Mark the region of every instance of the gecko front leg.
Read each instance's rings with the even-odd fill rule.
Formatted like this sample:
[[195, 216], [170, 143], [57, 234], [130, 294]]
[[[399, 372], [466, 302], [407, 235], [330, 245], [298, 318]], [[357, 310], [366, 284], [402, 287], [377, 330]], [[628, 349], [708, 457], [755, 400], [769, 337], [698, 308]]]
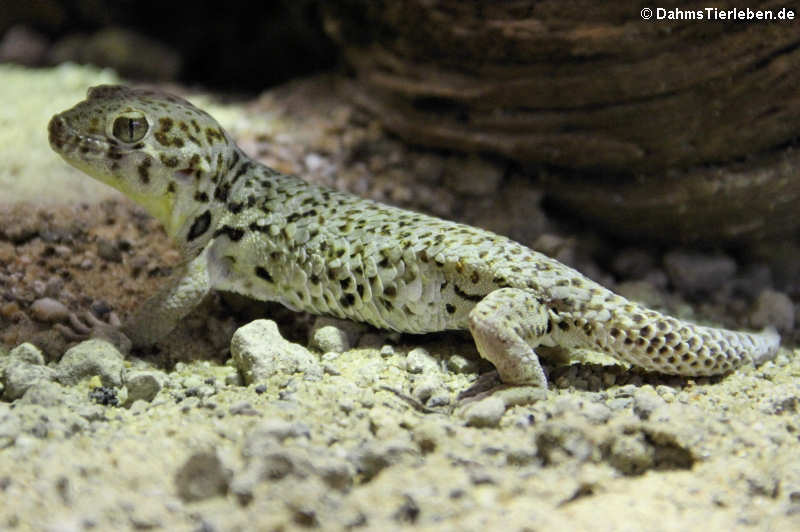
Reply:
[[122, 330], [135, 346], [140, 347], [154, 344], [169, 334], [181, 320], [197, 306], [209, 292], [210, 286], [207, 264], [208, 246], [202, 253], [192, 260], [179, 266], [168, 282], [138, 308], [134, 316], [123, 325]]
[[177, 267], [167, 283], [141, 305], [132, 317], [122, 323], [114, 312], [110, 313], [108, 321], [100, 320], [89, 311], [79, 314], [70, 314], [68, 325], [57, 324], [56, 328], [67, 340], [80, 341], [90, 338], [102, 338], [112, 343], [124, 353], [129, 352], [131, 347], [146, 347], [154, 344], [169, 334], [184, 316], [190, 313], [203, 299], [210, 290], [210, 286], [207, 265], [207, 249], [197, 257]]
[[480, 355], [494, 364], [503, 382], [511, 384], [531, 384], [547, 389], [546, 376], [534, 348], [545, 339], [548, 332], [549, 315], [548, 308], [539, 301], [532, 293], [522, 289], [510, 288], [503, 288], [490, 293], [474, 306], [469, 315], [469, 327]]

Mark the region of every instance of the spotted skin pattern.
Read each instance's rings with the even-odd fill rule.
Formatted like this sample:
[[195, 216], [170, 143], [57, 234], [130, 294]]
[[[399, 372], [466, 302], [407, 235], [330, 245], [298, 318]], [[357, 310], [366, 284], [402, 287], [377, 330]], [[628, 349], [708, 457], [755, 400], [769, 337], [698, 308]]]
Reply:
[[626, 362], [660, 373], [691, 376], [722, 374], [748, 362], [760, 362], [776, 354], [780, 338], [772, 328], [754, 334], [700, 326], [655, 312], [616, 294], [553, 259], [491, 232], [396, 208], [310, 184], [297, 177], [284, 175], [247, 157], [212, 117], [181, 98], [154, 91], [116, 86], [101, 86], [90, 89], [86, 100], [53, 118], [49, 125], [50, 145], [69, 163], [130, 196], [161, 221], [180, 248], [185, 261], [173, 280], [142, 306], [124, 330], [136, 345], [152, 344], [169, 332], [212, 288], [236, 292], [261, 300], [277, 301], [291, 308], [369, 323], [380, 328], [417, 333], [469, 328], [481, 355], [492, 362], [506, 383], [548, 385], [535, 351], [536, 346], [586, 347], [602, 351]]

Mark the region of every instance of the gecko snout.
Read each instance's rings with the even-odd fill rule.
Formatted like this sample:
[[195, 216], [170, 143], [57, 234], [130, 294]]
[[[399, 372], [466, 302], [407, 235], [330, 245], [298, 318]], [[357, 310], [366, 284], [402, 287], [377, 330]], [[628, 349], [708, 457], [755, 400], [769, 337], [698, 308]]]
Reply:
[[59, 115], [55, 115], [50, 121], [48, 125], [49, 141], [50, 145], [57, 150], [62, 148], [65, 140], [66, 126], [63, 118]]

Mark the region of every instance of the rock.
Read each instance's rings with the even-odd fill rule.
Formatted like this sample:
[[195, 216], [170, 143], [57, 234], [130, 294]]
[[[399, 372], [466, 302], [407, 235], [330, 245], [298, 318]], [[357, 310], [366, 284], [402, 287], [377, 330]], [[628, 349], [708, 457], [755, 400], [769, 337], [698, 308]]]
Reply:
[[654, 261], [651, 254], [636, 248], [625, 248], [618, 252], [611, 264], [612, 271], [623, 279], [641, 279], [654, 269]]
[[666, 254], [664, 258], [664, 266], [671, 281], [680, 292], [688, 294], [709, 293], [718, 291], [731, 280], [736, 272], [736, 263], [729, 257], [721, 254], [711, 255], [694, 252], [674, 251]]
[[344, 492], [351, 488], [353, 482], [354, 472], [352, 467], [349, 463], [333, 458], [325, 458], [317, 460], [312, 464], [315, 473], [324, 481], [327, 486]]
[[461, 416], [464, 417], [467, 426], [478, 427], [496, 427], [499, 423], [505, 412], [506, 405], [504, 401], [498, 397], [491, 396], [466, 406]]
[[22, 423], [19, 416], [8, 415], [0, 412], [0, 449], [5, 449], [13, 445], [18, 436], [22, 433], [23, 430]]
[[361, 446], [350, 453], [349, 459], [353, 466], [363, 479], [369, 480], [385, 469], [400, 463], [406, 457], [416, 456], [417, 452], [416, 447], [398, 439], [381, 441], [370, 441]]
[[119, 247], [112, 242], [104, 238], [99, 238], [97, 241], [97, 256], [107, 261], [118, 263], [122, 262], [122, 252]]
[[653, 390], [648, 387], [643, 387], [635, 392], [633, 397], [634, 401], [634, 406], [633, 411], [641, 420], [647, 420], [654, 411], [663, 406], [667, 403]]
[[310, 346], [324, 352], [332, 351], [340, 353], [345, 351], [357, 344], [366, 330], [366, 325], [348, 320], [343, 320], [325, 316], [321, 316], [316, 318], [309, 334], [310, 342]]
[[62, 303], [54, 299], [48, 297], [44, 297], [36, 300], [30, 307], [31, 313], [35, 319], [41, 322], [50, 323], [62, 322], [68, 319], [70, 312], [68, 308]]
[[63, 384], [75, 384], [84, 379], [97, 375], [105, 386], [118, 387], [122, 386], [123, 356], [111, 343], [101, 339], [91, 339], [80, 343], [69, 349], [64, 355], [58, 365], [58, 373], [57, 380]]
[[423, 375], [415, 381], [412, 393], [412, 396], [423, 404], [427, 403], [434, 397], [438, 398], [437, 403], [441, 405], [441, 399], [448, 395], [443, 382], [438, 373], [432, 373]]
[[599, 448], [588, 432], [586, 422], [577, 423], [573, 420], [567, 421], [557, 421], [548, 421], [536, 432], [535, 439], [539, 457], [545, 465], [558, 464], [569, 461], [576, 460], [580, 462], [589, 461], [596, 461], [599, 457]]
[[494, 395], [502, 399], [507, 406], [521, 406], [533, 404], [547, 399], [547, 390], [536, 386], [513, 386], [496, 391]]
[[654, 465], [655, 459], [655, 450], [653, 446], [647, 443], [642, 432], [636, 432], [632, 434], [620, 434], [615, 436], [609, 445], [607, 458], [610, 465], [625, 475], [633, 475], [640, 474], [649, 469]]
[[310, 378], [319, 379], [322, 374], [322, 368], [315, 356], [302, 346], [289, 342], [282, 337], [274, 321], [261, 319], [252, 322], [240, 328], [234, 333], [231, 343], [231, 353], [234, 365], [242, 375], [247, 384], [265, 380], [277, 374], [290, 374], [301, 373]]
[[457, 354], [448, 357], [446, 364], [447, 369], [452, 372], [458, 374], [468, 374], [477, 372], [477, 364], [475, 360], [472, 360]]
[[595, 402], [590, 402], [585, 404], [580, 413], [590, 422], [593, 424], [602, 424], [607, 422], [612, 416], [612, 412], [610, 408], [604, 404]]
[[187, 459], [175, 475], [175, 484], [180, 498], [186, 502], [201, 501], [216, 496], [221, 496], [227, 493], [232, 475], [230, 471], [223, 465], [216, 452], [212, 451], [204, 451], [195, 453]]
[[46, 366], [27, 363], [21, 361], [17, 363], [12, 363], [7, 367], [3, 373], [3, 399], [9, 401], [17, 399], [23, 396], [28, 389], [35, 384], [42, 381], [52, 381], [56, 378], [56, 373], [53, 369]]
[[664, 305], [664, 292], [658, 289], [648, 281], [640, 280], [635, 281], [627, 281], [617, 284], [614, 291], [630, 300], [638, 302], [652, 308], [658, 308]]
[[140, 400], [148, 402], [152, 401], [161, 389], [162, 384], [156, 373], [147, 371], [133, 372], [126, 377], [126, 385], [128, 392], [128, 396], [125, 404], [129, 406], [135, 401]]
[[35, 365], [43, 365], [45, 362], [44, 356], [38, 347], [30, 343], [25, 342], [19, 345], [9, 352], [9, 359], [16, 359], [17, 361]]
[[504, 168], [495, 162], [480, 158], [474, 155], [464, 157], [449, 157], [444, 168], [443, 182], [447, 190], [452, 190], [461, 194], [477, 196], [487, 196], [495, 193], [498, 188], [504, 173]]
[[51, 407], [62, 406], [65, 404], [73, 402], [74, 397], [67, 393], [66, 389], [54, 381], [38, 380], [31, 384], [19, 400], [17, 404], [25, 404], [40, 405], [46, 407]]
[[[327, 33], [341, 46], [341, 56], [357, 74], [346, 93], [386, 128], [413, 144], [471, 153], [494, 153], [524, 168], [547, 168], [538, 179], [547, 189], [549, 203], [632, 240], [703, 241], [708, 243], [779, 235], [794, 239], [800, 220], [796, 215], [800, 184], [796, 178], [800, 156], [793, 143], [800, 129], [783, 117], [797, 116], [800, 105], [795, 98], [800, 60], [794, 52], [795, 28], [790, 25], [772, 26], [768, 40], [758, 33], [742, 32], [735, 35], [709, 27], [691, 26], [693, 39], [682, 38], [692, 21], [676, 21], [669, 33], [656, 26], [633, 28], [619, 17], [618, 5], [606, 2], [573, 4], [582, 17], [564, 19], [564, 9], [543, 9], [541, 3], [477, 1], [467, 10], [453, 0], [428, 0], [410, 5], [380, 0], [369, 2], [326, 2], [321, 4]], [[712, 100], [718, 118], [713, 121], [699, 120]], [[587, 33], [583, 20], [603, 21]], [[736, 77], [743, 64], [751, 69], [745, 78]], [[768, 1], [751, 5], [756, 9], [769, 9]], [[741, 127], [746, 114], [748, 127]]]
[[420, 374], [430, 372], [439, 372], [439, 365], [436, 359], [431, 356], [425, 348], [415, 348], [409, 352], [406, 358], [406, 368], [409, 373]]
[[388, 344], [381, 346], [380, 351], [380, 355], [385, 358], [394, 355], [395, 353], [394, 347]]
[[349, 349], [351, 344], [348, 340], [347, 335], [344, 331], [334, 326], [329, 325], [314, 330], [311, 337], [310, 346], [323, 352], [330, 352], [341, 353]]
[[0, 62], [7, 63], [13, 63], [31, 66], [40, 66], [48, 47], [48, 40], [45, 36], [34, 30], [25, 26], [20, 25], [16, 25], [4, 30], [5, 32], [0, 41]]
[[306, 424], [298, 422], [290, 422], [280, 419], [268, 419], [254, 426], [248, 435], [246, 445], [252, 454], [254, 449], [266, 447], [260, 441], [265, 439], [270, 440], [270, 446], [275, 442], [282, 442], [288, 438], [296, 438], [300, 437], [310, 439], [310, 429]]
[[768, 289], [761, 292], [755, 304], [755, 307], [750, 316], [750, 324], [755, 328], [763, 328], [769, 326], [774, 326], [780, 333], [785, 334], [790, 333], [794, 330], [795, 318], [795, 310], [794, 305], [791, 299], [783, 293]]

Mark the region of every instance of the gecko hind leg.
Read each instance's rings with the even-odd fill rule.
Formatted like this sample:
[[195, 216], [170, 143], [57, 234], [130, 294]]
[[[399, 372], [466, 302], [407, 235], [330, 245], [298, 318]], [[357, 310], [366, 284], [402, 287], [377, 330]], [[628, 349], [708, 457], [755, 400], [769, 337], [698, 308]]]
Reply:
[[547, 388], [547, 379], [534, 348], [547, 336], [549, 319], [548, 308], [539, 302], [532, 292], [514, 288], [503, 288], [490, 293], [474, 306], [469, 315], [469, 328], [481, 356], [494, 364], [502, 380], [509, 384], [526, 384]]

